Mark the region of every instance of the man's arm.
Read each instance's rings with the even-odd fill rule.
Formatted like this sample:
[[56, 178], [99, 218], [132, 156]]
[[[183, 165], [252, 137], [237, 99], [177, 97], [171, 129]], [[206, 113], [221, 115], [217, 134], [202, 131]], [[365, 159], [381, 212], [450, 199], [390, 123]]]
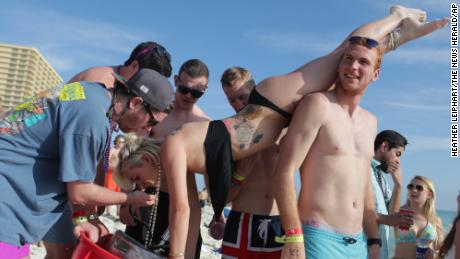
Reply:
[[[373, 238], [380, 238], [379, 230], [378, 225], [377, 219], [377, 215], [375, 212], [374, 194], [373, 192], [371, 178], [372, 173], [367, 173], [367, 182], [364, 197], [363, 223], [363, 227], [365, 232], [368, 239]], [[369, 258], [379, 258], [380, 254], [380, 246], [375, 244], [368, 247], [369, 251]]]
[[[329, 111], [328, 99], [322, 94], [314, 94], [305, 97], [298, 105], [295, 113], [281, 147], [275, 174], [273, 180], [273, 186], [277, 185], [275, 196], [279, 209], [283, 227], [285, 230], [296, 229], [302, 229], [297, 206], [297, 198], [294, 180], [294, 176], [295, 170], [299, 168], [306, 157], [321, 127], [328, 116]], [[290, 258], [305, 258], [303, 241], [302, 243], [286, 243], [283, 249], [283, 257], [286, 256]]]
[[130, 193], [116, 192], [106, 188], [91, 183], [76, 181], [72, 182], [67, 182], [67, 190], [70, 201], [74, 203], [85, 205], [102, 205], [131, 204], [135, 204], [141, 206], [149, 206], [155, 203], [155, 195], [149, 195], [141, 191], [137, 191]]

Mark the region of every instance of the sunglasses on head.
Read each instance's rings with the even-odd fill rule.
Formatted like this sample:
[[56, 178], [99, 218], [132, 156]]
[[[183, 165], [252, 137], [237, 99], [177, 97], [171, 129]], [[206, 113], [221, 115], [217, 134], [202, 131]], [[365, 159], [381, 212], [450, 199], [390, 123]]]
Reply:
[[353, 44], [357, 44], [365, 46], [369, 48], [374, 48], [378, 47], [379, 43], [375, 40], [370, 38], [358, 36], [351, 36], [348, 41]]
[[152, 44], [145, 48], [141, 51], [135, 56], [135, 60], [145, 55], [151, 51], [154, 50], [161, 56], [165, 56], [169, 62], [170, 60], [171, 62], [171, 56], [167, 50], [162, 46], [156, 43], [152, 43]]
[[411, 190], [415, 188], [418, 192], [420, 192], [424, 191], [424, 187], [421, 185], [408, 184], [407, 187], [408, 190]]
[[190, 93], [192, 97], [197, 99], [201, 97], [204, 93], [204, 91], [200, 91], [186, 86], [178, 85], [177, 89], [181, 94], [186, 95], [189, 93]]

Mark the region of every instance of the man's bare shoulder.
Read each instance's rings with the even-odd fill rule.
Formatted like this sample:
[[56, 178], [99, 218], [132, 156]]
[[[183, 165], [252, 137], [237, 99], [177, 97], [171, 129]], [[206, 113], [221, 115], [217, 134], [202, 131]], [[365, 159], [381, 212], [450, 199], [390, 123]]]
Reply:
[[303, 103], [308, 105], [303, 105], [309, 108], [314, 108], [319, 107], [326, 108], [331, 104], [331, 100], [332, 96], [329, 92], [317, 92], [305, 96], [301, 101], [301, 105]]
[[364, 110], [361, 106], [361, 112], [363, 119], [374, 125], [378, 124], [377, 123], [377, 118], [374, 114], [369, 111], [365, 109]]
[[300, 121], [304, 123], [310, 123], [312, 119], [317, 120], [323, 121], [323, 119], [327, 118], [330, 112], [332, 103], [332, 96], [326, 92], [319, 92], [317, 93], [309, 94], [302, 99], [296, 108], [294, 117], [301, 117]]

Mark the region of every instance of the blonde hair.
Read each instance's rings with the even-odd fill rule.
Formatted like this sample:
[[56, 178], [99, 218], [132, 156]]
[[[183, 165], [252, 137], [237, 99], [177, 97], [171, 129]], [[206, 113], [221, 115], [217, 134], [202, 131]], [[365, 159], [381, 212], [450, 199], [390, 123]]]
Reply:
[[[428, 197], [424, 205], [423, 213], [427, 220], [430, 224], [436, 227], [436, 239], [433, 244], [436, 251], [439, 249], [442, 243], [444, 235], [444, 231], [443, 229], [442, 222], [438, 216], [437, 217], [436, 211], [435, 200], [436, 194], [433, 182], [426, 177], [417, 175], [410, 181], [418, 180], [424, 183], [428, 187], [428, 191], [432, 193], [431, 197]], [[408, 206], [410, 209], [410, 201], [411, 200], [407, 199], [405, 206]]]
[[119, 164], [115, 169], [113, 173], [113, 177], [118, 186], [124, 190], [132, 190], [134, 186], [134, 183], [123, 175], [123, 168], [126, 168], [140, 166], [143, 156], [147, 156], [153, 160], [156, 165], [160, 165], [160, 151], [161, 141], [151, 138], [147, 138], [141, 139], [133, 136], [129, 136], [125, 145], [120, 151], [119, 154]]
[[250, 72], [246, 69], [241, 67], [235, 66], [236, 67], [231, 67], [225, 70], [222, 75], [221, 78], [221, 83], [223, 87], [232, 87], [236, 82], [240, 80], [244, 83], [249, 83], [252, 87], [255, 86], [255, 82]]

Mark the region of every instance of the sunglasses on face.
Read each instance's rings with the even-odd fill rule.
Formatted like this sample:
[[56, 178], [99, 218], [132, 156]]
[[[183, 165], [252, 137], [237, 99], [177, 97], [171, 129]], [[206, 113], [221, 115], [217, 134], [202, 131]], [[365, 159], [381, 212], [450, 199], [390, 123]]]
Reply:
[[407, 187], [408, 190], [413, 190], [414, 188], [419, 192], [420, 192], [424, 191], [424, 187], [421, 185], [408, 184]]
[[353, 36], [349, 38], [349, 42], [353, 44], [357, 44], [365, 46], [369, 48], [374, 48], [378, 47], [379, 43], [375, 40], [370, 38], [358, 36]]
[[151, 108], [148, 104], [144, 102], [144, 107], [146, 111], [149, 116], [149, 121], [147, 122], [147, 126], [153, 127], [154, 126], [157, 124], [158, 124], [159, 121], [158, 121], [154, 118], [153, 113]]
[[179, 85], [177, 88], [180, 93], [184, 95], [188, 95], [186, 94], [190, 93], [192, 97], [197, 99], [201, 97], [204, 93], [204, 91], [200, 91], [186, 86]]
[[141, 51], [135, 56], [135, 60], [145, 55], [151, 51], [153, 50], [157, 52], [160, 56], [164, 56], [169, 61], [171, 61], [171, 56], [169, 52], [162, 46], [156, 43], [153, 43]]

